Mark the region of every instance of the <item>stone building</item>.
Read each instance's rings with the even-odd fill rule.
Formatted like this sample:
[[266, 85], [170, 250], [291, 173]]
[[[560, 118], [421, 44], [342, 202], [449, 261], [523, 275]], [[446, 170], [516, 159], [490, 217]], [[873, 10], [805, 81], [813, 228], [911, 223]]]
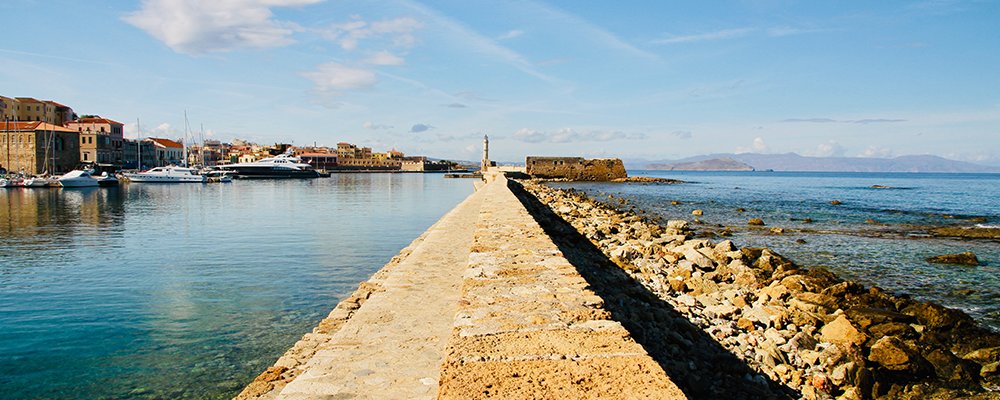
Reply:
[[184, 146], [180, 143], [169, 139], [161, 138], [149, 138], [148, 140], [152, 141], [155, 148], [155, 161], [148, 163], [144, 159], [143, 164], [146, 165], [163, 166], [172, 165], [182, 165]]
[[67, 172], [73, 170], [80, 161], [79, 157], [78, 132], [64, 127], [38, 121], [33, 122], [0, 122], [4, 134], [0, 139], [0, 163], [4, 169], [14, 172], [22, 172], [33, 175], [41, 174], [45, 172], [53, 174]]
[[550, 179], [563, 179], [585, 181], [608, 181], [616, 179], [626, 178], [627, 174], [621, 159], [586, 159], [579, 157], [546, 157], [528, 156], [526, 160], [526, 173], [532, 177]]
[[50, 124], [59, 125], [64, 125], [74, 119], [75, 115], [72, 108], [53, 101], [35, 99], [30, 97], [18, 97], [12, 98], [0, 96], [0, 120], [45, 122]]
[[66, 123], [67, 128], [75, 130], [80, 134], [80, 156], [81, 162], [87, 163], [91, 162], [122, 165], [124, 158], [123, 148], [124, 144], [123, 130], [124, 124], [110, 119], [98, 117], [88, 117]]

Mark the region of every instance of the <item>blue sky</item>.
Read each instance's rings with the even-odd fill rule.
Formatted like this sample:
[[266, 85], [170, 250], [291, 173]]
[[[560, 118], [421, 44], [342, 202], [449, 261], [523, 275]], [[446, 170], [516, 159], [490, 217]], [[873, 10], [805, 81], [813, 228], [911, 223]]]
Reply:
[[494, 160], [523, 160], [524, 155], [573, 155], [655, 159], [671, 159], [713, 152], [797, 152], [804, 155], [887, 156], [930, 154], [1000, 166], [1000, 4], [986, 1], [810, 2], [776, 1], [690, 2], [507, 1], [173, 0], [83, 2], [74, 0], [6, 0], [0, 3], [0, 20], [5, 38], [0, 41], [0, 94], [50, 99], [72, 106], [79, 114], [98, 114], [127, 123], [127, 136], [135, 136], [137, 118], [144, 136], [182, 137], [185, 109], [193, 131], [203, 126], [210, 138], [329, 145], [344, 141], [442, 158], [477, 159], [483, 132], [489, 133]]

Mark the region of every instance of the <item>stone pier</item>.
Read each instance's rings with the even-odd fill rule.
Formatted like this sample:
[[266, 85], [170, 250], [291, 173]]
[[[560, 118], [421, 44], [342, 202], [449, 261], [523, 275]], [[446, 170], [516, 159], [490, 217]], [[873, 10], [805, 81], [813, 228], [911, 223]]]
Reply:
[[657, 362], [604, 307], [604, 303], [508, 187], [506, 178], [495, 172], [477, 186], [477, 191], [445, 216], [342, 303], [323, 322], [236, 397], [242, 399], [326, 399], [369, 398], [402, 399], [551, 398], [686, 398]]

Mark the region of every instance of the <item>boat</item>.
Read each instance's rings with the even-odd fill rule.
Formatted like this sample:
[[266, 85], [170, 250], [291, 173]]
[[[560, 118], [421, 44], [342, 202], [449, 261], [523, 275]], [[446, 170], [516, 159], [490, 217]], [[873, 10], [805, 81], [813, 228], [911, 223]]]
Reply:
[[232, 182], [233, 172], [221, 170], [217, 170], [205, 169], [202, 173], [206, 178], [206, 182], [213, 183], [227, 183]]
[[93, 177], [89, 171], [76, 169], [58, 178], [59, 183], [63, 187], [95, 187], [99, 186], [99, 180]]
[[211, 167], [212, 170], [230, 171], [236, 174], [239, 179], [276, 179], [299, 178], [316, 178], [320, 176], [319, 172], [314, 169], [311, 165], [302, 162], [300, 158], [292, 155], [290, 149], [288, 152], [274, 157], [265, 158], [254, 162], [230, 164]]
[[44, 176], [39, 176], [30, 178], [24, 180], [24, 187], [34, 188], [38, 188], [54, 186], [58, 186], [56, 178]]
[[147, 183], [204, 183], [207, 181], [206, 176], [198, 174], [196, 169], [192, 168], [173, 166], [167, 166], [163, 167], [156, 167], [144, 172], [128, 173], [124, 174], [130, 182]]
[[101, 175], [97, 176], [99, 187], [111, 187], [118, 186], [119, 182], [115, 175], [106, 172]]

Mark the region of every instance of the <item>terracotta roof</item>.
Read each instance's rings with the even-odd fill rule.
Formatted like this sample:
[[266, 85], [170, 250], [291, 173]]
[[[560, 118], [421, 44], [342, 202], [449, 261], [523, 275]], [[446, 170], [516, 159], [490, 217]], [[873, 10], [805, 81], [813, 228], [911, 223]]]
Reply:
[[332, 157], [336, 158], [337, 156], [336, 154], [332, 153], [321, 153], [312, 152], [308, 153], [302, 153], [297, 156], [304, 157]]
[[0, 122], [0, 129], [7, 130], [14, 132], [37, 131], [71, 132], [76, 133], [77, 131], [61, 126], [38, 121], [28, 121], [26, 122], [12, 122], [6, 123]]
[[40, 102], [43, 102], [34, 98], [28, 97], [16, 97], [17, 100], [20, 101]]
[[172, 140], [161, 138], [150, 138], [148, 139], [164, 147], [177, 148], [183, 148], [182, 144]]
[[125, 125], [119, 122], [105, 118], [82, 118], [70, 123], [94, 124], [100, 124]]
[[48, 103], [57, 107], [59, 107], [72, 108], [64, 105], [54, 101], [48, 100], [50, 101], [45, 101]]

